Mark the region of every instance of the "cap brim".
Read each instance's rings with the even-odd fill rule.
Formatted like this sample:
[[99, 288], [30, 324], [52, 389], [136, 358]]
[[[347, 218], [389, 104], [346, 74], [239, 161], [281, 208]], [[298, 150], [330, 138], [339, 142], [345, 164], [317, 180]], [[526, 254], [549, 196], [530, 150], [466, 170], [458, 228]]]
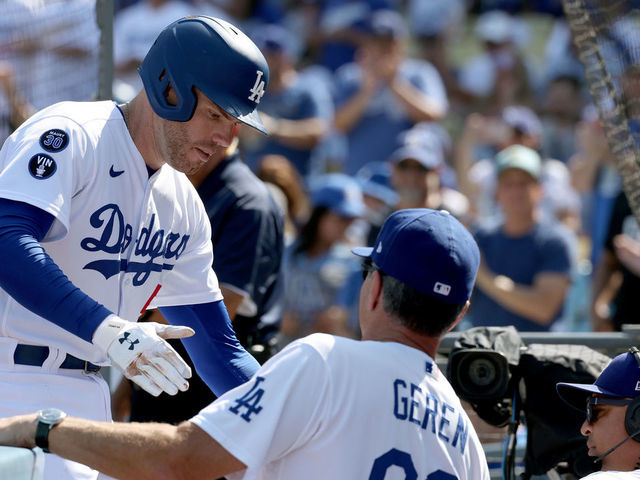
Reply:
[[355, 247], [351, 249], [352, 253], [360, 257], [366, 258], [370, 258], [371, 255], [373, 251], [373, 247]]
[[257, 110], [254, 111], [246, 115], [241, 115], [236, 118], [243, 123], [257, 130], [266, 135], [268, 135], [268, 133], [264, 126], [260, 117]]
[[584, 412], [586, 407], [586, 399], [594, 393], [612, 397], [619, 397], [619, 395], [605, 390], [594, 384], [557, 383], [556, 390], [560, 398], [567, 404], [573, 408], [582, 412]]
[[267, 135], [268, 133], [264, 126], [256, 109], [246, 113], [246, 106], [239, 104], [237, 100], [230, 95], [215, 91], [205, 91], [205, 89], [200, 89], [209, 99], [215, 103], [227, 113], [239, 121]]

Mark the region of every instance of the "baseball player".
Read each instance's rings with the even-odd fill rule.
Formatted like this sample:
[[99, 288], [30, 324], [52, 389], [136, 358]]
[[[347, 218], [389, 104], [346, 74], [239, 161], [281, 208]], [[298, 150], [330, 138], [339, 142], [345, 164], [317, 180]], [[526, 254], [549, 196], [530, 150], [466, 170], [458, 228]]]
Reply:
[[[256, 110], [268, 81], [267, 63], [257, 47], [237, 27], [216, 18], [188, 16], [169, 25], [159, 36], [139, 69], [144, 88], [130, 103], [119, 106], [110, 101], [86, 103], [62, 102], [36, 113], [6, 141], [0, 154], [0, 415], [7, 416], [44, 407], [58, 407], [83, 418], [110, 420], [109, 388], [98, 372], [100, 366], [110, 364], [152, 395], [185, 391], [192, 371], [164, 339], [190, 336], [184, 343], [202, 378], [217, 395], [247, 381], [260, 365], [239, 345], [229, 320], [212, 266], [211, 229], [204, 207], [185, 173], [195, 172], [213, 153], [228, 146], [239, 122], [265, 132]], [[96, 478], [97, 472], [50, 455], [46, 462], [46, 479]], [[135, 322], [142, 312], [158, 306], [171, 325]], [[44, 430], [38, 444], [47, 451]]]
[[[456, 394], [436, 364], [435, 357], [440, 338], [461, 319], [467, 309], [479, 262], [479, 251], [470, 233], [450, 214], [428, 209], [397, 210], [386, 220], [373, 248], [358, 248], [353, 251], [364, 258], [359, 311], [363, 342], [319, 333], [293, 342], [265, 363], [252, 379], [221, 397], [189, 421], [176, 426], [164, 424], [107, 424], [56, 415], [49, 439], [51, 451], [87, 464], [119, 478], [226, 478], [298, 480], [333, 479], [339, 480], [400, 478], [436, 480], [489, 480], [489, 471], [480, 442]], [[0, 420], [0, 444], [33, 447], [37, 427], [36, 414]]]
[[601, 471], [593, 473], [583, 478], [591, 480], [640, 480], [640, 353], [636, 347], [631, 347], [628, 352], [616, 356], [602, 372], [593, 384], [558, 383], [556, 387], [560, 398], [572, 407], [586, 413], [586, 418], [581, 427], [581, 434], [587, 437], [588, 454], [596, 458], [593, 462], [601, 462]]

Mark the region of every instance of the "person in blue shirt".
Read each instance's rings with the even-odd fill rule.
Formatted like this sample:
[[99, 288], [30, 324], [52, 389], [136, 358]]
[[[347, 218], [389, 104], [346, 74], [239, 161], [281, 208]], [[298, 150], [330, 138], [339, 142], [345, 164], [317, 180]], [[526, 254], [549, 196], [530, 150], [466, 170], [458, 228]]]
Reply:
[[543, 193], [540, 182], [541, 162], [539, 155], [533, 150], [520, 145], [513, 145], [499, 152], [496, 158], [497, 183], [496, 198], [503, 212], [503, 220], [495, 224], [478, 228], [474, 233], [482, 255], [471, 314], [471, 321], [474, 326], [503, 326], [512, 325], [520, 331], [547, 331], [560, 316], [569, 286], [575, 256], [569, 231], [559, 223], [541, 220], [539, 208]]
[[396, 140], [399, 134], [419, 122], [441, 120], [447, 114], [448, 102], [442, 80], [436, 69], [426, 61], [407, 57], [408, 29], [402, 16], [393, 10], [379, 10], [372, 13], [368, 26], [366, 40], [356, 54], [356, 61], [345, 65], [336, 71], [334, 84], [335, 118], [335, 129], [346, 138], [347, 146], [344, 169], [345, 173], [353, 175], [365, 164], [371, 161], [386, 161], [397, 146]]

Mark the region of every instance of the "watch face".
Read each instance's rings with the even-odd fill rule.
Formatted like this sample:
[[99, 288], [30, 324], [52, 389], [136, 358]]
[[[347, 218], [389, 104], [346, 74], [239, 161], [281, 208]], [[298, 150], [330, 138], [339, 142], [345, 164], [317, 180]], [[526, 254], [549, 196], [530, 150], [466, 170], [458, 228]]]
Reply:
[[66, 417], [66, 413], [61, 410], [54, 408], [49, 408], [38, 411], [38, 419], [43, 422], [47, 423], [54, 424]]

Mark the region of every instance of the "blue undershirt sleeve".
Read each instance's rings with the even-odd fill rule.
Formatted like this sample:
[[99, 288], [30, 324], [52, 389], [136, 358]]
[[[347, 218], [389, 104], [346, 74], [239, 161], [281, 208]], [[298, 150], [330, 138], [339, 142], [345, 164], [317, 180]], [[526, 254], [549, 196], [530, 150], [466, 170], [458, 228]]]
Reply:
[[24, 307], [90, 343], [96, 328], [111, 312], [79, 289], [69, 280], [40, 244], [53, 223], [54, 216], [36, 207], [25, 203], [0, 198], [0, 266], [0, 287]]
[[194, 336], [182, 339], [184, 345], [195, 366], [197, 373], [214, 393], [218, 397], [235, 387], [244, 383], [251, 378], [261, 365], [240, 344], [236, 337], [223, 301], [202, 304], [164, 307], [159, 307], [160, 311], [168, 322], [173, 325], [184, 325], [193, 328], [196, 332]]

